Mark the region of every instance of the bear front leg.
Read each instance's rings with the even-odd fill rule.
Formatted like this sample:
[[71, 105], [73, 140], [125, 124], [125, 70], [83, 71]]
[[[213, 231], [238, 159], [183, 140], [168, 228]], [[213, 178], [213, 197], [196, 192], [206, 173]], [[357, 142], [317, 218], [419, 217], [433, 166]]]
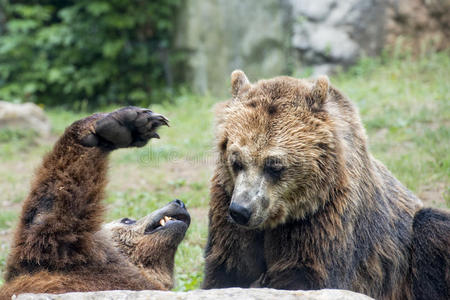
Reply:
[[[237, 231], [222, 235], [223, 239], [218, 238], [216, 234], [210, 232], [206, 248], [205, 257], [205, 276], [202, 288], [207, 289], [217, 288], [238, 287], [247, 288], [260, 277], [266, 269], [262, 247], [263, 241], [263, 232]], [[230, 228], [224, 228], [225, 231]], [[236, 228], [231, 229], [236, 231]]]
[[211, 196], [209, 218], [209, 226], [208, 239], [205, 252], [205, 276], [202, 288], [207, 289], [233, 287], [248, 287], [264, 273], [266, 269], [264, 255], [264, 233], [260, 230], [250, 230], [240, 227], [236, 224], [230, 221], [228, 214], [228, 208], [230, 201], [230, 197], [225, 191], [217, 173], [212, 180]]
[[10, 280], [20, 274], [37, 272], [42, 269], [56, 270], [96, 261], [105, 261], [108, 255], [94, 242], [94, 233], [100, 229], [104, 209], [101, 202], [106, 184], [107, 158], [111, 150], [123, 147], [143, 146], [152, 138], [157, 138], [156, 129], [162, 125], [167, 125], [167, 119], [146, 109], [127, 107], [108, 114], [95, 114], [71, 124], [57, 142], [53, 149], [44, 159], [42, 164], [37, 170], [29, 196], [24, 202], [19, 224], [16, 231], [7, 266], [6, 280]]

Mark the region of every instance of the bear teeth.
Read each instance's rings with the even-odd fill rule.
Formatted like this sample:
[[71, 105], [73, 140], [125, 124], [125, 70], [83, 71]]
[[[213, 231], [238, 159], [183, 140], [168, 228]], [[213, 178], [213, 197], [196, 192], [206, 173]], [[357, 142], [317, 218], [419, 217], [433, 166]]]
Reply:
[[159, 223], [161, 226], [165, 226], [168, 221], [169, 223], [169, 221], [174, 219], [172, 217], [164, 216], [159, 222]]

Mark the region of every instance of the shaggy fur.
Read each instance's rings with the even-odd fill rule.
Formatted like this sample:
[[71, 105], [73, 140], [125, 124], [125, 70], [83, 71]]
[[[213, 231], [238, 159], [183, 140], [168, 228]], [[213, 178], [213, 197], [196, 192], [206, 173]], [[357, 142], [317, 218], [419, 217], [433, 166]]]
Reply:
[[414, 219], [413, 226], [414, 234], [412, 248], [412, 265], [411, 263], [413, 286], [413, 293], [416, 299], [434, 299], [441, 300], [450, 299], [450, 213], [435, 209], [427, 208], [418, 211]]
[[328, 288], [347, 289], [366, 294], [378, 299], [408, 299], [413, 297], [410, 274], [413, 216], [421, 206], [421, 201], [395, 179], [389, 171], [368, 153], [365, 133], [355, 106], [339, 91], [330, 84], [325, 76], [313, 81], [282, 77], [250, 83], [242, 71], [232, 73], [232, 99], [217, 108], [217, 131], [219, 158], [212, 182], [209, 218], [209, 233], [205, 256], [206, 260], [204, 288], [240, 287], [259, 286], [284, 289], [313, 289]]
[[[138, 221], [126, 219], [108, 224], [102, 229], [104, 207], [101, 202], [106, 182], [108, 155], [115, 148], [145, 145], [150, 138], [157, 137], [156, 130], [160, 125], [167, 125], [167, 119], [150, 111], [132, 107], [128, 107], [108, 114], [97, 114], [76, 122], [69, 127], [55, 145], [53, 151], [45, 157], [41, 166], [37, 171], [30, 193], [24, 204], [8, 260], [4, 286], [0, 290], [0, 299], [9, 299], [11, 295], [28, 292], [62, 293], [72, 291], [88, 291], [122, 289], [138, 290], [145, 289], [169, 289], [172, 285], [173, 260], [176, 249], [191, 221], [183, 203], [178, 200], [170, 203], [162, 209]], [[180, 218], [163, 227], [157, 225], [162, 217], [176, 215]], [[129, 248], [126, 252], [125, 245]]]

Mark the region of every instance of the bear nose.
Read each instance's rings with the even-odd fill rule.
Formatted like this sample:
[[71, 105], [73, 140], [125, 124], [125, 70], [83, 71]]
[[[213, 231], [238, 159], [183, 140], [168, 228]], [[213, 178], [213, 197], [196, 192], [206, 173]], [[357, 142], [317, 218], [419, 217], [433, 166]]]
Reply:
[[241, 225], [246, 225], [248, 222], [251, 216], [251, 211], [246, 208], [240, 205], [232, 202], [229, 208], [229, 213], [233, 220], [237, 223]]
[[174, 200], [173, 203], [174, 203], [182, 208], [186, 208], [184, 202], [178, 199]]

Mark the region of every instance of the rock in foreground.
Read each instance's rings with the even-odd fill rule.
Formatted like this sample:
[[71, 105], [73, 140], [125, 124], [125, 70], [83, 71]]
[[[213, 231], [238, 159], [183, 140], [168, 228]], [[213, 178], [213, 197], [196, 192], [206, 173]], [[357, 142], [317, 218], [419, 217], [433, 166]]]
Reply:
[[169, 299], [186, 300], [228, 299], [232, 300], [241, 299], [258, 300], [275, 299], [279, 300], [290, 299], [315, 300], [355, 300], [359, 299], [364, 300], [372, 299], [370, 297], [350, 291], [327, 289], [312, 291], [289, 291], [270, 289], [254, 289], [229, 288], [225, 289], [197, 290], [186, 292], [148, 291], [109, 291], [82, 293], [70, 293], [58, 295], [42, 294], [24, 294], [12, 299], [23, 300], [92, 300], [96, 299], [139, 300], [149, 299], [156, 300], [165, 300]]

